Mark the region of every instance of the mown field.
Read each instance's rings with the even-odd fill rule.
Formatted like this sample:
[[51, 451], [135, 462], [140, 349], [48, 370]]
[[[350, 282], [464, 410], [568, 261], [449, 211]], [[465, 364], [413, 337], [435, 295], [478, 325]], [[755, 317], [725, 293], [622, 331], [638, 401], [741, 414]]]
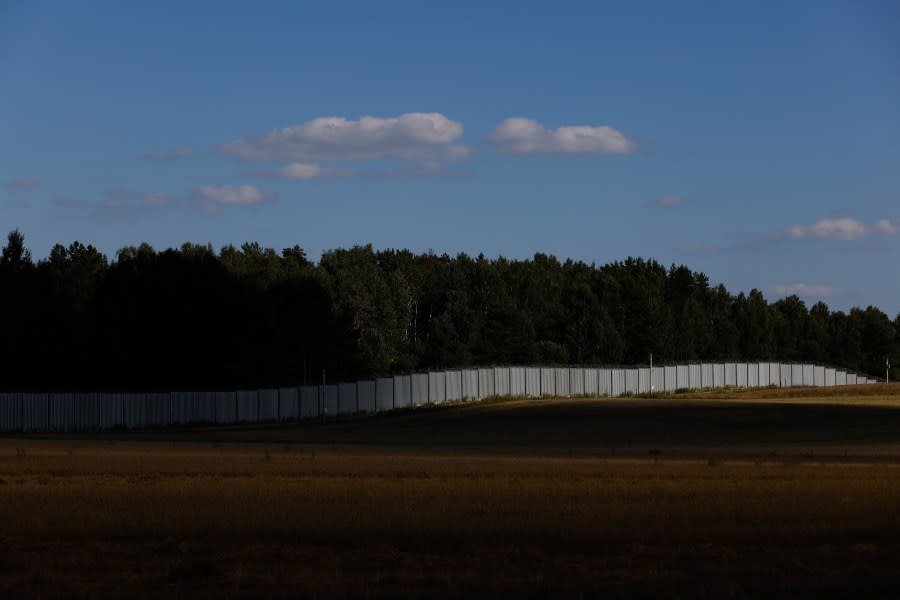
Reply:
[[894, 596], [900, 589], [900, 391], [890, 386], [868, 386], [866, 395], [793, 390], [794, 397], [775, 391], [621, 400], [554, 400], [502, 402], [277, 429], [180, 430], [39, 439], [0, 439], [0, 596], [178, 596], [459, 597], [479, 592], [532, 597], [705, 597]]

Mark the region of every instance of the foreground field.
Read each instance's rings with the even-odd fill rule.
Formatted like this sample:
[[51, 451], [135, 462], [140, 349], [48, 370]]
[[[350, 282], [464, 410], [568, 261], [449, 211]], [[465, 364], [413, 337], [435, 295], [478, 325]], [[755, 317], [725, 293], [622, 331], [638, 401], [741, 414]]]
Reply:
[[[537, 597], [646, 596], [889, 596], [900, 590], [900, 453], [894, 452], [899, 417], [890, 393], [869, 401], [796, 403], [788, 399], [743, 397], [717, 407], [703, 399], [629, 400], [602, 407], [593, 401], [510, 402], [282, 430], [258, 429], [214, 433], [227, 439], [202, 443], [0, 439], [0, 594], [237, 597], [314, 595], [324, 597], [464, 596], [476, 592]], [[705, 438], [719, 426], [734, 434], [747, 424], [738, 440]], [[153, 432], [155, 437], [212, 436], [212, 431]], [[789, 425], [814, 421], [800, 428], [801, 446], [789, 446]], [[617, 457], [609, 454], [607, 434], [622, 443]], [[365, 443], [367, 427], [377, 443]]]

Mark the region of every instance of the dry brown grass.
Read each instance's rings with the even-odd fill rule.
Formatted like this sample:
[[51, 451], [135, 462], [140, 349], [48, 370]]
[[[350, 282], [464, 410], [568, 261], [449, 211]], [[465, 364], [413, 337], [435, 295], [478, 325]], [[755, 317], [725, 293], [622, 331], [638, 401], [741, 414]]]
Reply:
[[658, 454], [630, 458], [556, 457], [413, 450], [130, 444], [7, 441], [0, 446], [0, 593], [237, 596], [311, 594], [325, 596], [465, 595], [477, 591], [546, 597], [608, 595], [792, 595], [810, 593], [887, 593], [898, 588], [895, 570], [900, 548], [900, 463], [883, 459], [876, 463], [833, 464], [800, 459], [736, 460], [711, 455], [699, 461]]

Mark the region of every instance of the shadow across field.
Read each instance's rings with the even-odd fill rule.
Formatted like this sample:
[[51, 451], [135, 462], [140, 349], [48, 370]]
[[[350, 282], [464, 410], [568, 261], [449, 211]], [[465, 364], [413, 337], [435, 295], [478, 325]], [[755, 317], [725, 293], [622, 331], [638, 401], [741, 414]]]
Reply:
[[882, 403], [836, 403], [824, 398], [820, 404], [809, 398], [770, 400], [748, 398], [721, 400], [670, 397], [659, 399], [532, 399], [425, 408], [371, 417], [348, 418], [324, 423], [305, 423], [282, 426], [255, 426], [102, 433], [89, 436], [94, 439], [226, 443], [295, 444], [319, 446], [371, 446], [443, 451], [452, 450], [537, 454], [577, 453], [599, 455], [659, 452], [690, 454], [717, 451], [725, 453], [815, 453], [835, 456], [884, 455], [900, 456], [900, 402], [892, 406], [893, 397]]

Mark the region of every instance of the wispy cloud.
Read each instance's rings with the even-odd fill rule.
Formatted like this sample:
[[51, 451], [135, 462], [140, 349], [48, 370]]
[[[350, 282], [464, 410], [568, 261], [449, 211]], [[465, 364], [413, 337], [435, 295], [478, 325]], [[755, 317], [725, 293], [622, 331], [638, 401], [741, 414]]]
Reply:
[[783, 297], [793, 295], [804, 297], [832, 297], [841, 294], [842, 290], [838, 288], [826, 285], [813, 285], [802, 283], [795, 283], [793, 284], [777, 284], [770, 289], [770, 294], [777, 297]]
[[821, 240], [843, 242], [853, 241], [862, 238], [881, 235], [892, 236], [900, 234], [900, 225], [883, 218], [870, 224], [866, 224], [853, 218], [844, 217], [823, 219], [810, 225], [795, 225], [784, 231], [778, 233], [775, 237], [790, 240]]
[[5, 185], [6, 191], [13, 195], [20, 192], [38, 189], [41, 187], [41, 183], [38, 179], [30, 178], [26, 178], [22, 179], [9, 180]]
[[141, 160], [160, 161], [176, 161], [193, 156], [196, 152], [190, 147], [181, 145], [159, 151], [144, 154], [139, 157]]
[[549, 129], [535, 120], [521, 117], [514, 117], [503, 120], [488, 137], [498, 151], [509, 154], [628, 154], [637, 150], [637, 144], [619, 131], [606, 125], [600, 126], [583, 125], [563, 126], [553, 129]]
[[318, 118], [300, 124], [261, 134], [252, 135], [222, 144], [219, 149], [227, 155], [243, 160], [256, 161], [305, 163], [319, 161], [345, 161], [383, 159], [395, 159], [419, 161], [436, 160], [460, 160], [468, 158], [471, 152], [469, 148], [456, 143], [463, 134], [463, 125], [439, 113], [407, 113], [396, 117], [383, 118], [368, 116], [355, 120], [335, 116]]
[[226, 185], [208, 185], [200, 187], [198, 192], [201, 197], [208, 201], [219, 204], [244, 206], [258, 204], [263, 202], [264, 198], [259, 189], [251, 185], [242, 185], [238, 186]]
[[648, 208], [659, 209], [672, 209], [682, 207], [684, 204], [683, 198], [676, 196], [665, 196], [648, 204]]
[[219, 213], [225, 206], [250, 206], [264, 202], [270, 197], [253, 185], [206, 185], [186, 194], [180, 195], [163, 192], [136, 192], [123, 189], [108, 190], [99, 200], [87, 201], [66, 197], [57, 197], [52, 204], [65, 211], [64, 216], [68, 218], [101, 219], [128, 219], [166, 209], [192, 210], [208, 214]]

